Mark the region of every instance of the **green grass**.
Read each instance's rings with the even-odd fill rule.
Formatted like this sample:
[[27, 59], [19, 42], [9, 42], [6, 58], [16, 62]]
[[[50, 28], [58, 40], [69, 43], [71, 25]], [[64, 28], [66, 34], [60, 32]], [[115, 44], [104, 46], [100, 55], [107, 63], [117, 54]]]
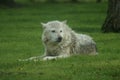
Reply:
[[[19, 8], [14, 8], [0, 9], [0, 80], [120, 80], [120, 46], [119, 48], [120, 42], [120, 38], [119, 34], [115, 33], [111, 33], [105, 34], [100, 32], [102, 31], [100, 30], [106, 16], [107, 3], [102, 3], [98, 4], [94, 3], [90, 3], [74, 4], [67, 3], [65, 4], [33, 4], [29, 5]], [[74, 30], [79, 33], [84, 33], [89, 35], [93, 37], [97, 44], [98, 48], [99, 55], [95, 56], [91, 56], [81, 55], [73, 56], [65, 59], [61, 59], [54, 61], [40, 61], [36, 62], [32, 61], [26, 62], [20, 62], [16, 61], [19, 59], [23, 59], [28, 58], [34, 56], [38, 56], [43, 54], [44, 50], [41, 40], [42, 27], [39, 22], [45, 22], [50, 21], [52, 20], [68, 20], [68, 23], [70, 27]]]

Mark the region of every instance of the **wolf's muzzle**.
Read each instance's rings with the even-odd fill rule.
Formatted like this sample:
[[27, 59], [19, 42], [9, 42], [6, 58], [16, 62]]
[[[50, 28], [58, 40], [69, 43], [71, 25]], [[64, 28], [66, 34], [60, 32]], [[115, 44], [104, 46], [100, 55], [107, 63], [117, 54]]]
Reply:
[[62, 37], [58, 37], [57, 42], [61, 42], [62, 41]]

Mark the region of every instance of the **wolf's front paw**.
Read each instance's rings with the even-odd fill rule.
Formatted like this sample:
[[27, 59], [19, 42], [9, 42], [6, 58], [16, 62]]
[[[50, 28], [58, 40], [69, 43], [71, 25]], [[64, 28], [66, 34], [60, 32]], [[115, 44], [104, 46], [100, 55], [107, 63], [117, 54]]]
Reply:
[[43, 58], [44, 61], [49, 60], [56, 60], [58, 58], [56, 57], [47, 56]]

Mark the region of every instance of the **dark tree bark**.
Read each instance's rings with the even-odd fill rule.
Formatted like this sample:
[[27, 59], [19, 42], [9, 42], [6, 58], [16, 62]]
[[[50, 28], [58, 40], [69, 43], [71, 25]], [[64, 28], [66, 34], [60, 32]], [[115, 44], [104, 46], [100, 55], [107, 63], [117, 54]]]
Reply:
[[109, 0], [108, 3], [108, 7], [107, 16], [104, 23], [102, 27], [102, 31], [105, 32], [120, 32], [120, 0]]
[[15, 5], [15, 1], [13, 0], [0, 0], [0, 5], [10, 6], [14, 6]]
[[99, 3], [103, 0], [96, 0], [97, 3]]

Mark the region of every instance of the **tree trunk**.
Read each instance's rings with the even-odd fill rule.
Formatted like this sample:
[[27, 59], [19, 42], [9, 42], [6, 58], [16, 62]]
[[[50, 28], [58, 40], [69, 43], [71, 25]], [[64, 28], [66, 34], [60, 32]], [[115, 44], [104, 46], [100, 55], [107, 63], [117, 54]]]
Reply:
[[107, 16], [104, 23], [102, 27], [102, 31], [105, 32], [120, 32], [120, 0], [109, 0], [108, 3], [108, 7]]

